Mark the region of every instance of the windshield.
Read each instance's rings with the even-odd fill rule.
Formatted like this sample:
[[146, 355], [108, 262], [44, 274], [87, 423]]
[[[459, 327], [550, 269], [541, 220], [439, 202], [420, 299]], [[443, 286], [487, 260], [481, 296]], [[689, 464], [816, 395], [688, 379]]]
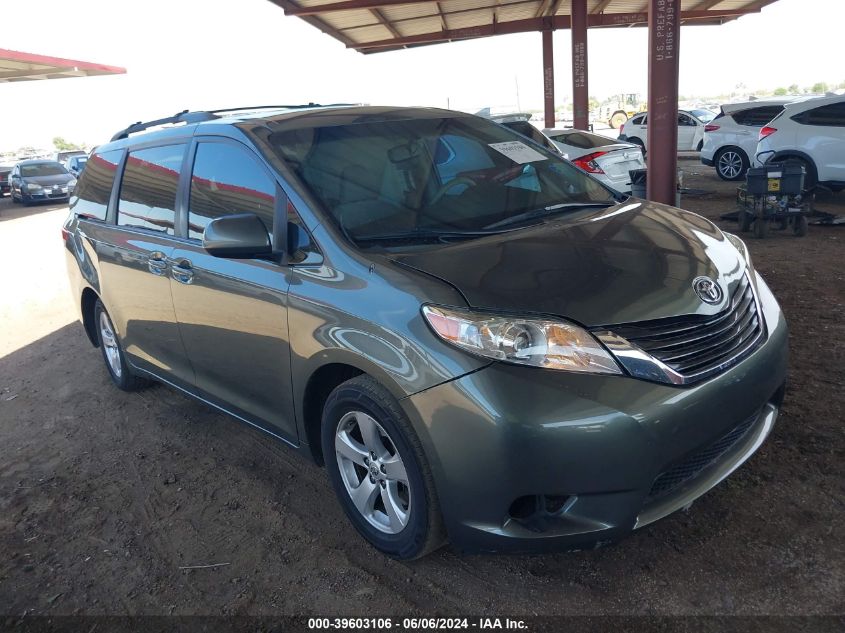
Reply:
[[321, 127], [304, 127], [296, 121], [280, 121], [268, 140], [320, 202], [348, 238], [360, 246], [389, 243], [391, 236], [406, 242], [416, 234], [421, 242], [439, 234], [462, 235], [468, 239], [507, 224], [509, 219], [537, 222], [536, 215], [571, 212], [579, 206], [616, 203], [612, 193], [559, 157], [506, 128], [478, 117], [450, 117], [376, 121], [362, 117], [359, 122]]
[[689, 111], [703, 123], [708, 123], [716, 117], [716, 113], [709, 110], [703, 109], [697, 109]]
[[57, 162], [45, 162], [26, 165], [21, 165], [20, 172], [22, 177], [31, 177], [52, 176], [66, 174], [67, 172], [65, 168]]

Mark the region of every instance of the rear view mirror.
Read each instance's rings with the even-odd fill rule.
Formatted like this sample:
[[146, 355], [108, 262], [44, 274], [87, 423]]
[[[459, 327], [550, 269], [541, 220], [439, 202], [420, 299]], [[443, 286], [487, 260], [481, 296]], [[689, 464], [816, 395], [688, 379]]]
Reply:
[[270, 256], [273, 252], [268, 232], [263, 222], [253, 213], [240, 214], [224, 216], [211, 221], [205, 228], [202, 241], [204, 249], [213, 256], [225, 258], [254, 258]]
[[410, 142], [410, 143], [394, 146], [388, 150], [388, 154], [389, 160], [393, 163], [402, 163], [417, 157], [422, 153], [423, 148], [419, 142]]

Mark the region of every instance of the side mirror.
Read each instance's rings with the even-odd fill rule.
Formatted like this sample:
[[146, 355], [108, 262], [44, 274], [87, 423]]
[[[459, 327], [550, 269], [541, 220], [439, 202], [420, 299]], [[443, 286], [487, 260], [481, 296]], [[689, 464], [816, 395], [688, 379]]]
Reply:
[[239, 214], [224, 216], [211, 221], [206, 227], [203, 234], [203, 248], [211, 255], [224, 258], [255, 258], [269, 256], [273, 253], [269, 235], [265, 226], [258, 216], [252, 213]]

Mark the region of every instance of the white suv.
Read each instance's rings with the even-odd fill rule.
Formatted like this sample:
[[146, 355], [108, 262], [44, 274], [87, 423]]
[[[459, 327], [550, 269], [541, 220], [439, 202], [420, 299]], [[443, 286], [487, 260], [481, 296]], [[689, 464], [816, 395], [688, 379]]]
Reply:
[[733, 181], [743, 179], [756, 150], [760, 129], [784, 110], [784, 105], [792, 99], [771, 99], [722, 105], [719, 114], [705, 126], [704, 141], [700, 156], [701, 162], [705, 165], [715, 167], [718, 175], [722, 180]]
[[787, 104], [781, 113], [761, 129], [753, 163], [757, 166], [772, 162], [794, 161], [805, 165], [805, 189], [811, 189], [818, 183], [837, 191], [845, 189], [845, 95], [818, 98], [798, 103]]
[[[696, 151], [701, 149], [703, 142], [705, 124], [694, 115], [687, 111], [678, 111], [678, 132], [677, 147], [678, 151]], [[634, 116], [620, 128], [619, 140], [638, 145], [645, 151], [647, 150], [647, 129], [648, 113], [641, 113]]]

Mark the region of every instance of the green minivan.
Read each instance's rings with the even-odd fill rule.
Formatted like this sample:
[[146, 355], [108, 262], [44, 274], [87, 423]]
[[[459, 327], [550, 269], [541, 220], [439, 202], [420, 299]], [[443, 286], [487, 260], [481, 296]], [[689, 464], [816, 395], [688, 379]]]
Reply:
[[415, 559], [450, 541], [458, 551], [521, 552], [587, 548], [607, 544], [690, 504], [752, 456], [773, 428], [784, 393], [787, 359], [787, 324], [771, 291], [756, 270], [742, 241], [695, 214], [616, 193], [533, 141], [489, 120], [443, 109], [312, 105], [185, 113], [123, 129], [93, 152], [74, 192], [63, 232], [72, 289], [88, 339], [100, 348], [112, 382], [125, 391], [163, 382], [270, 434], [325, 466], [344, 512], [363, 538], [390, 557]]

